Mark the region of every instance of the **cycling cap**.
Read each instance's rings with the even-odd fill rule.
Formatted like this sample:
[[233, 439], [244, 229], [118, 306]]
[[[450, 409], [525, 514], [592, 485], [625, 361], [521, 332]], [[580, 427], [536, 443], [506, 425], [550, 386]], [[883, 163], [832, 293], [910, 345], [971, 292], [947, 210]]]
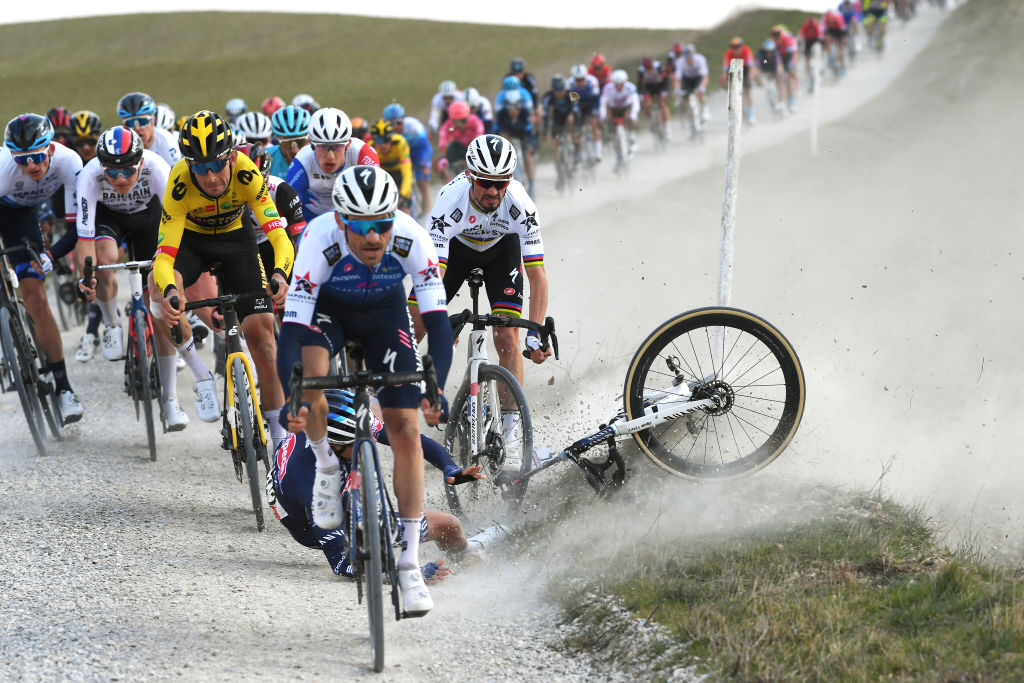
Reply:
[[395, 103], [391, 103], [384, 108], [382, 112], [382, 117], [388, 120], [404, 119], [405, 111], [401, 104]]
[[235, 149], [249, 157], [259, 168], [262, 175], [266, 176], [269, 172], [272, 164], [272, 160], [266, 150], [265, 146], [261, 143], [247, 143], [235, 145]]
[[175, 112], [166, 104], [158, 104], [155, 120], [155, 126], [169, 131], [173, 130], [175, 121]]
[[49, 110], [46, 115], [55, 131], [58, 132], [70, 131], [71, 123], [70, 119], [71, 117], [70, 111], [64, 107], [54, 107]]
[[229, 153], [234, 144], [234, 136], [226, 121], [217, 113], [207, 110], [202, 110], [190, 116], [182, 127], [179, 140], [179, 149], [183, 157], [193, 162], [204, 162], [217, 160]]
[[250, 140], [269, 140], [272, 135], [272, 125], [270, 120], [266, 115], [261, 112], [254, 111], [246, 113], [236, 123], [237, 128]]
[[311, 114], [320, 109], [321, 108], [318, 102], [309, 94], [302, 93], [297, 95], [293, 98], [292, 105], [305, 110]]
[[397, 207], [399, 195], [397, 185], [390, 174], [378, 166], [359, 165], [344, 169], [335, 182], [332, 191], [332, 198], [335, 210], [344, 215], [359, 216], [369, 216], [393, 213]]
[[132, 92], [123, 96], [119, 101], [117, 106], [119, 118], [124, 119], [142, 115], [155, 115], [157, 110], [156, 104], [152, 97], [147, 94], [139, 92]]
[[521, 81], [517, 77], [513, 76], [507, 76], [502, 80], [503, 90], [509, 91], [518, 90], [521, 86]]
[[612, 72], [612, 81], [617, 84], [625, 84], [628, 80], [628, 75], [625, 70], [618, 69]]
[[570, 72], [572, 77], [575, 79], [581, 79], [586, 77], [587, 73], [587, 67], [583, 64], [577, 64], [572, 67]]
[[513, 108], [522, 105], [522, 93], [518, 90], [507, 90], [505, 94], [504, 102], [507, 108]]
[[233, 118], [239, 117], [248, 111], [246, 103], [240, 98], [232, 98], [226, 103], [225, 110], [228, 117]]
[[524, 61], [520, 58], [516, 58], [511, 60], [510, 65], [510, 71], [514, 73], [522, 73], [524, 70]]
[[480, 102], [480, 93], [476, 88], [470, 87], [465, 90], [464, 93], [465, 101], [471, 109], [479, 106]]
[[49, 145], [54, 136], [53, 126], [47, 118], [37, 114], [27, 113], [18, 116], [8, 122], [5, 132], [5, 147], [13, 152], [24, 152]]
[[470, 114], [470, 105], [464, 101], [454, 101], [449, 106], [447, 111], [450, 119], [457, 120], [467, 119]]
[[454, 97], [457, 89], [455, 82], [451, 80], [444, 80], [439, 85], [439, 92], [442, 97]]
[[318, 110], [311, 116], [309, 127], [309, 138], [312, 143], [343, 143], [350, 140], [352, 127], [348, 116], [341, 110], [334, 108], [323, 108]]
[[106, 167], [120, 168], [133, 166], [137, 165], [143, 156], [143, 143], [141, 137], [132, 130], [119, 126], [115, 126], [104, 131], [97, 144], [96, 154], [101, 164]]
[[347, 446], [355, 441], [356, 431], [356, 424], [354, 406], [354, 394], [348, 391], [336, 389], [328, 389], [323, 392], [328, 404], [327, 425], [327, 439], [330, 444], [340, 446]]
[[310, 113], [293, 105], [289, 105], [280, 109], [273, 114], [271, 119], [273, 132], [278, 138], [294, 138], [308, 135]]
[[476, 174], [488, 176], [511, 176], [516, 168], [517, 158], [515, 149], [510, 141], [498, 135], [486, 134], [478, 137], [471, 141], [466, 152], [466, 162], [469, 170]]
[[95, 113], [87, 110], [83, 110], [72, 114], [71, 121], [72, 134], [76, 137], [98, 137], [102, 128], [101, 118]]
[[375, 140], [390, 142], [393, 132], [393, 128], [387, 120], [380, 118], [372, 126], [370, 133]]
[[262, 104], [261, 107], [262, 112], [268, 117], [272, 116], [275, 112], [285, 106], [284, 100], [278, 96], [272, 96], [265, 99]]

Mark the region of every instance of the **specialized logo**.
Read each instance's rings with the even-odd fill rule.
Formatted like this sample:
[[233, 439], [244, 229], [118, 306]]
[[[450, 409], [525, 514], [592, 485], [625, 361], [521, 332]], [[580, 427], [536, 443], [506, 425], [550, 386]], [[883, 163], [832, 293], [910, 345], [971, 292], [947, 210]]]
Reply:
[[341, 250], [338, 243], [332, 243], [328, 248], [321, 250], [329, 266], [333, 266], [341, 257]]
[[517, 265], [517, 267], [508, 273], [510, 277], [512, 282], [515, 283], [516, 279], [517, 278], [519, 274], [519, 270]]
[[498, 152], [500, 148], [502, 141], [499, 137], [495, 136], [491, 136], [491, 138], [489, 142], [491, 147], [494, 152]]
[[373, 171], [366, 167], [359, 175], [360, 183], [365, 186], [369, 187], [370, 180], [374, 175]]
[[520, 224], [524, 225], [527, 229], [538, 226], [535, 216], [536, 216], [536, 211], [532, 213], [528, 211], [525, 213], [525, 217], [523, 221], [520, 221]]
[[509, 209], [509, 214], [513, 220], [517, 220], [521, 213], [515, 205], [511, 205]]
[[450, 215], [452, 220], [456, 223], [460, 222], [464, 215], [460, 209], [457, 208], [452, 211]]
[[413, 239], [397, 236], [393, 238], [393, 244], [392, 248], [393, 252], [403, 257], [407, 257], [409, 254], [413, 243]]
[[310, 273], [308, 270], [305, 275], [296, 277], [294, 292], [303, 292], [308, 294], [312, 294], [314, 290], [318, 285], [310, 280]]
[[394, 363], [397, 358], [397, 352], [393, 351], [392, 349], [388, 348], [384, 356], [383, 360], [383, 364], [387, 365], [389, 369], [389, 372], [395, 372], [394, 367]]
[[430, 230], [432, 231], [436, 230], [443, 233], [445, 228], [452, 227], [445, 221], [445, 217], [443, 214], [439, 217], [431, 216], [431, 226]]

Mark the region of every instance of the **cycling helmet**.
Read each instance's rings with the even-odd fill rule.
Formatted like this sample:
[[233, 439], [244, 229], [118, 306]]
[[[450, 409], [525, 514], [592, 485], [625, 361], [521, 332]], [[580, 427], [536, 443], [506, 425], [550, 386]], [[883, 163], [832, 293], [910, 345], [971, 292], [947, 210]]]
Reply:
[[391, 137], [394, 131], [390, 123], [386, 120], [382, 118], [376, 121], [371, 127], [370, 132], [375, 141], [379, 140], [387, 142], [391, 142]]
[[605, 59], [601, 53], [595, 53], [592, 59], [591, 64], [594, 68], [601, 68], [605, 63]]
[[272, 164], [272, 160], [266, 150], [265, 146], [261, 143], [245, 143], [235, 145], [235, 149], [249, 157], [257, 166], [260, 170], [261, 174], [265, 176], [268, 175]]
[[684, 45], [678, 42], [673, 44], [672, 48], [672, 52], [676, 54], [677, 54], [681, 53], [684, 49]]
[[628, 80], [628, 75], [625, 70], [618, 69], [612, 72], [612, 81], [617, 84], [625, 84]]
[[454, 97], [457, 89], [455, 82], [451, 80], [444, 80], [439, 85], [439, 92], [442, 97]]
[[454, 101], [448, 107], [447, 111], [449, 119], [458, 120], [467, 119], [471, 113], [469, 104], [464, 101]]
[[49, 200], [44, 200], [38, 205], [37, 214], [40, 226], [45, 223], [56, 223], [56, 217]]
[[476, 88], [470, 87], [465, 90], [464, 93], [465, 101], [471, 109], [478, 107], [480, 104], [480, 93]]
[[227, 101], [225, 108], [226, 115], [230, 118], [238, 118], [248, 111], [246, 103], [240, 98], [233, 98]]
[[292, 105], [305, 110], [311, 114], [312, 114], [321, 108], [318, 102], [309, 94], [302, 93], [297, 95], [293, 98]]
[[573, 79], [581, 79], [586, 77], [587, 73], [587, 67], [583, 64], [578, 64], [571, 67], [570, 73]]
[[776, 47], [776, 43], [770, 39], [766, 39], [763, 44], [763, 48], [768, 51], [773, 51]]
[[183, 157], [193, 162], [205, 162], [217, 160], [229, 153], [234, 144], [234, 137], [228, 123], [217, 113], [207, 110], [202, 110], [190, 116], [181, 129], [179, 141], [179, 149]]
[[516, 107], [522, 106], [522, 93], [518, 90], [505, 91], [504, 103], [506, 107], [510, 109]]
[[102, 126], [101, 119], [96, 113], [86, 110], [82, 110], [73, 114], [71, 118], [71, 127], [73, 136], [77, 138], [97, 138], [101, 132]]
[[285, 106], [285, 103], [283, 99], [277, 96], [272, 96], [265, 99], [261, 105], [262, 112], [268, 117], [272, 116], [275, 112]]
[[382, 117], [390, 121], [398, 119], [404, 119], [405, 115], [404, 107], [397, 103], [391, 103], [384, 108], [382, 112]]
[[70, 132], [71, 124], [71, 113], [66, 107], [54, 107], [47, 112], [46, 116], [57, 134]]
[[7, 125], [5, 132], [5, 147], [15, 153], [28, 151], [49, 145], [53, 139], [54, 133], [52, 124], [46, 117], [30, 113], [26, 113], [13, 118]]
[[355, 411], [353, 405], [355, 396], [351, 392], [338, 389], [328, 389], [323, 392], [328, 404], [327, 425], [327, 439], [330, 444], [340, 446], [347, 446], [355, 441], [356, 429]]
[[517, 77], [509, 75], [505, 77], [502, 82], [503, 90], [507, 91], [511, 91], [518, 90], [521, 86], [521, 81]]
[[284, 139], [300, 137], [308, 135], [310, 118], [310, 113], [294, 105], [288, 105], [275, 112], [271, 118], [273, 133], [279, 138]]
[[272, 135], [272, 126], [271, 121], [263, 112], [254, 111], [244, 114], [236, 123], [237, 129], [243, 133], [248, 140], [258, 140], [269, 141]]
[[683, 47], [681, 52], [682, 56], [687, 57], [695, 54], [695, 46], [691, 44], [688, 44]]
[[642, 67], [645, 69], [651, 69], [654, 65], [652, 57], [644, 57], [642, 61]]
[[[785, 26], [780, 24], [781, 25], [776, 25], [772, 27], [771, 32], [772, 35], [775, 36], [782, 34], [785, 30]], [[742, 39], [739, 43], [742, 44]]]
[[522, 73], [524, 70], [524, 61], [520, 58], [515, 58], [511, 60], [509, 68], [512, 73]]
[[[730, 47], [734, 48], [738, 48], [744, 45], [743, 39], [737, 36], [732, 38], [730, 42]], [[772, 33], [775, 33], [774, 29]]]
[[119, 101], [117, 106], [119, 118], [124, 119], [144, 115], [151, 115], [155, 116], [157, 111], [157, 106], [153, 98], [147, 94], [139, 92], [132, 92], [123, 96]]
[[120, 168], [138, 165], [143, 156], [143, 143], [141, 137], [131, 129], [120, 126], [115, 126], [104, 131], [97, 144], [96, 154], [101, 164], [106, 167]]
[[332, 192], [332, 198], [335, 210], [344, 215], [361, 216], [369, 216], [393, 213], [397, 207], [399, 196], [397, 184], [390, 174], [378, 166], [356, 165], [345, 169], [335, 181]]
[[166, 104], [158, 104], [155, 120], [155, 126], [169, 131], [173, 130], [175, 119], [175, 112]]
[[352, 138], [364, 139], [369, 131], [369, 125], [365, 119], [361, 117], [351, 117], [352, 133]]
[[309, 137], [311, 142], [325, 144], [343, 143], [350, 140], [352, 127], [348, 116], [341, 110], [334, 108], [323, 108], [318, 110], [312, 115], [309, 125]]
[[189, 116], [185, 115], [180, 117], [175, 121], [175, 125], [174, 127], [175, 131], [180, 131], [186, 121], [188, 120]]
[[498, 135], [490, 134], [484, 134], [471, 141], [466, 152], [466, 161], [468, 169], [475, 174], [490, 176], [511, 176], [515, 170], [517, 159], [514, 147], [510, 141]]
[[246, 135], [241, 130], [234, 126], [229, 126], [232, 133], [232, 144], [236, 146], [242, 144], [244, 144], [248, 142]]

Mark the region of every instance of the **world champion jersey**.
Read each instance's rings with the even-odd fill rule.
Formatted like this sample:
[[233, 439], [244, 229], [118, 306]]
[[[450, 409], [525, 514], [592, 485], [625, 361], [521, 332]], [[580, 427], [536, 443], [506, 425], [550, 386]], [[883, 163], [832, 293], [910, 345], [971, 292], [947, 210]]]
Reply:
[[95, 240], [97, 206], [101, 204], [118, 213], [132, 214], [144, 211], [154, 197], [161, 201], [164, 195], [170, 168], [164, 160], [151, 150], [143, 150], [142, 164], [135, 184], [126, 194], [118, 194], [108, 180], [98, 158], [94, 158], [84, 166], [77, 179], [78, 215], [77, 231], [79, 239]]

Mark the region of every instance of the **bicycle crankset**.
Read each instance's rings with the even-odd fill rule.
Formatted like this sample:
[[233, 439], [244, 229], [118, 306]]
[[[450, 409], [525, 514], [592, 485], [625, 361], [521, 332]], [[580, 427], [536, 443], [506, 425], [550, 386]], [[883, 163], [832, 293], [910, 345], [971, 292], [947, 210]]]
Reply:
[[[583, 472], [587, 482], [600, 497], [608, 497], [620, 488], [626, 479], [626, 469], [625, 464], [617, 448], [614, 437], [608, 439], [608, 457], [602, 462], [594, 462], [586, 458], [580, 457], [576, 462]], [[614, 466], [614, 470], [610, 476], [610, 480], [606, 481], [605, 473]]]

